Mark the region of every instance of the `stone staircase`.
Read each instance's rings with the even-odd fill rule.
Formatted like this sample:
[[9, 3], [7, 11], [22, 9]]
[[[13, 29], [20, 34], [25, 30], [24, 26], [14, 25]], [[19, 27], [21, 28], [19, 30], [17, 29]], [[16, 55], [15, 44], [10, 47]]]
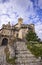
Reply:
[[17, 59], [16, 60], [16, 65], [41, 65], [41, 64], [37, 58], [34, 58], [36, 57], [32, 54], [31, 53], [27, 48], [27, 47], [24, 41], [17, 41], [16, 44], [16, 51], [15, 51]]

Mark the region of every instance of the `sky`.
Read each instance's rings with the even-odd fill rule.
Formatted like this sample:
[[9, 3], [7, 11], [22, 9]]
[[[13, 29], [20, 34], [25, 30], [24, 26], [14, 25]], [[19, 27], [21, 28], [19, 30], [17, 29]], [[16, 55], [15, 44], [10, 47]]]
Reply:
[[17, 23], [18, 22], [18, 18], [21, 17], [23, 18], [23, 23], [27, 24], [31, 24], [31, 23], [35, 24], [35, 30], [37, 34], [39, 37], [39, 39], [40, 37], [42, 41], [42, 0], [0, 0], [0, 29], [2, 26], [2, 24], [7, 24], [10, 20], [11, 25], [13, 25]]

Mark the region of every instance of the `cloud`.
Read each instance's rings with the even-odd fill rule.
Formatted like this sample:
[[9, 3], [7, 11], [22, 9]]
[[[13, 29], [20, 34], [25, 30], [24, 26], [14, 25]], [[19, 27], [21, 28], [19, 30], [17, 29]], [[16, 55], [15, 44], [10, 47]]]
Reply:
[[38, 8], [42, 9], [42, 0], [31, 0], [33, 3], [34, 8], [35, 7], [40, 7]]
[[[33, 12], [32, 2], [30, 0], [24, 0], [23, 2], [22, 0], [10, 0], [9, 2], [6, 2], [6, 0], [4, 0], [5, 2], [4, 4], [1, 3], [0, 5], [0, 18], [1, 18], [1, 16], [3, 16], [4, 15], [5, 16], [5, 15], [8, 16], [9, 18], [12, 19], [12, 21], [10, 22], [15, 21], [16, 22], [16, 19], [18, 19], [18, 17], [21, 17], [25, 19], [25, 21], [28, 21], [28, 16], [32, 15], [31, 10], [32, 9], [32, 12]], [[3, 0], [2, 0], [3, 1]], [[28, 10], [29, 9], [29, 10]], [[13, 20], [14, 19], [14, 20]]]
[[37, 34], [39, 37], [39, 39], [40, 37], [42, 41], [42, 22], [39, 21], [39, 23], [35, 24], [35, 30]]
[[33, 2], [33, 6], [36, 13], [42, 21], [42, 0], [30, 0]]
[[[42, 28], [42, 23], [41, 23], [42, 22], [41, 19], [42, 18], [42, 14], [41, 13], [42, 13], [42, 0], [25, 0], [23, 1], [23, 0], [0, 0], [0, 28], [2, 26], [3, 23], [7, 24], [9, 20], [11, 24], [16, 24], [17, 23], [19, 17], [22, 17], [23, 18], [24, 23], [27, 23], [30, 24], [30, 23], [34, 23], [35, 24], [35, 29], [36, 29], [36, 31], [39, 37], [41, 37], [42, 32], [40, 27], [40, 24]], [[38, 32], [40, 33], [38, 34]], [[39, 32], [40, 31], [40, 32]]]
[[0, 4], [1, 3], [9, 2], [9, 0], [0, 0]]
[[42, 0], [38, 0], [38, 5], [40, 8], [41, 10], [42, 8]]

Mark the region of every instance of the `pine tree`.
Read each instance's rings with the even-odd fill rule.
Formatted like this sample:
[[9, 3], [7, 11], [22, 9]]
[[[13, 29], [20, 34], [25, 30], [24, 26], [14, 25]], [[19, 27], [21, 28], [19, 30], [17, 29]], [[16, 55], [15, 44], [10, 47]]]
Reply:
[[31, 31], [29, 31], [26, 35], [26, 40], [29, 41], [40, 41], [40, 39], [38, 37], [35, 32]]

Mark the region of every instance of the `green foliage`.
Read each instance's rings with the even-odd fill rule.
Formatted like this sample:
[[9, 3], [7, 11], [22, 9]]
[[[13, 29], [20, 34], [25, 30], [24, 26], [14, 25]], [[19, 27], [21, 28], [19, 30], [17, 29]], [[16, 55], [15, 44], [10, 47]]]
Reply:
[[29, 31], [26, 35], [26, 40], [29, 41], [40, 41], [40, 39], [38, 37], [35, 32], [31, 31]]
[[9, 58], [8, 54], [6, 57], [6, 61], [10, 64], [14, 64], [15, 62], [15, 57], [11, 58]]
[[39, 44], [34, 44], [30, 45], [32, 44], [27, 44], [27, 48], [32, 52], [33, 55], [34, 53], [35, 57], [40, 57], [38, 56], [42, 57], [42, 45], [41, 43], [39, 47]]
[[39, 39], [35, 32], [31, 31], [29, 31], [26, 36], [26, 40], [28, 41], [27, 46], [27, 47], [32, 53], [33, 54], [37, 57], [39, 57], [39, 55], [42, 59], [42, 44], [40, 44], [40, 37]]

